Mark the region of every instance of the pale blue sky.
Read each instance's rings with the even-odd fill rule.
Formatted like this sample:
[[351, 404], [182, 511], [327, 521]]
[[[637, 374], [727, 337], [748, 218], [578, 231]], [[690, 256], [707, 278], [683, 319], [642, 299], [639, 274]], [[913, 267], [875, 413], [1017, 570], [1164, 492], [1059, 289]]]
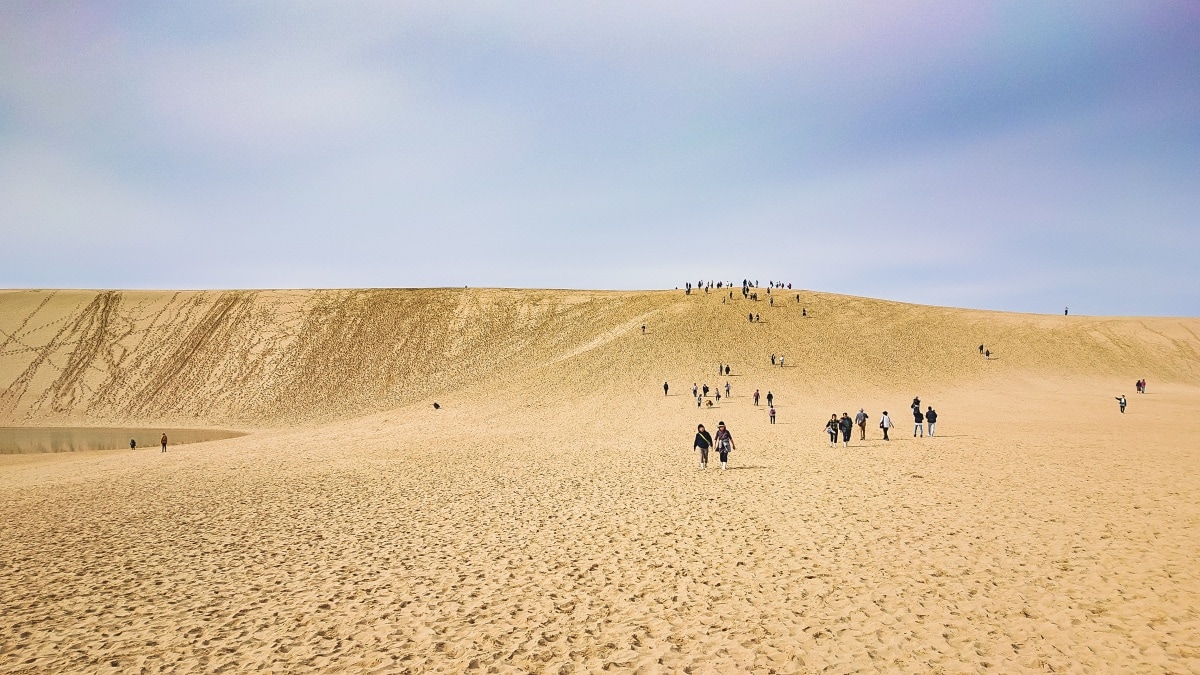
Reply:
[[172, 288], [439, 286], [670, 288], [698, 278], [788, 280], [799, 287], [924, 303], [1039, 312], [1200, 316], [1200, 6], [1193, 2], [836, 2], [814, 3], [423, 3], [5, 3], [0, 6], [0, 287]]

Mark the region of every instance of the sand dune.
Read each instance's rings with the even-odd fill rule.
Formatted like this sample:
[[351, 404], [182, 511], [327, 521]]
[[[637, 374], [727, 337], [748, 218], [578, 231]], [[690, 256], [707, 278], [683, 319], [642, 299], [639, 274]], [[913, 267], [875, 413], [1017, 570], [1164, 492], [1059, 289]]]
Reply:
[[[157, 292], [12, 291], [0, 296], [0, 423], [213, 426], [252, 430], [250, 436], [181, 448], [0, 458], [0, 672], [366, 671], [641, 672], [1200, 672], [1200, 481], [1193, 439], [1200, 431], [1200, 319], [1035, 316], [928, 307], [808, 292], [779, 293], [776, 306], [701, 294], [450, 289], [341, 291]], [[698, 471], [690, 447], [695, 424], [727, 421], [738, 444], [730, 471]], [[830, 449], [820, 429], [828, 415], [861, 408], [872, 414], [867, 441]], [[941, 412], [937, 438], [913, 438], [908, 403], [915, 394]], [[734, 397], [700, 410], [690, 396], [692, 382], [722, 385], [728, 378]], [[777, 395], [778, 425], [748, 400], [753, 389]], [[884, 444], [875, 425], [883, 408], [898, 422], [894, 441]], [[1124, 392], [1131, 402], [1123, 416], [1112, 397]], [[1151, 381], [1148, 395], [1132, 392], [1139, 376]], [[770, 354], [785, 354], [787, 368], [770, 367]]]

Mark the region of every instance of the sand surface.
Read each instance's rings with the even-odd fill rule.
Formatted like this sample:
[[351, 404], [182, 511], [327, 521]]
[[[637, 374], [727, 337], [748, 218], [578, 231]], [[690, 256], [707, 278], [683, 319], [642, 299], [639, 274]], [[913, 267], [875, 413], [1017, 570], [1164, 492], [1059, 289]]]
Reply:
[[[804, 292], [801, 304], [727, 303], [713, 294], [457, 290], [176, 293], [0, 292], [0, 424], [219, 425], [254, 431], [246, 437], [176, 448], [0, 457], [0, 672], [420, 672], [1179, 672], [1200, 672], [1200, 445], [1200, 320], [1032, 316], [925, 307]], [[727, 422], [737, 443], [729, 471], [699, 470], [690, 447], [696, 423]], [[867, 440], [831, 449], [821, 428], [829, 415], [861, 407], [871, 415]], [[940, 412], [937, 438], [913, 438], [908, 405], [915, 394]], [[696, 409], [691, 383], [725, 384], [734, 391], [713, 408]], [[776, 394], [777, 425], [749, 400], [754, 388]], [[885, 408], [897, 423], [892, 442], [882, 442], [876, 423]], [[787, 368], [770, 367], [770, 353], [786, 354]], [[1150, 379], [1149, 394], [1133, 393], [1138, 377]], [[981, 341], [996, 353], [990, 362], [977, 355]], [[717, 363], [730, 363], [731, 377], [716, 377]], [[1130, 398], [1123, 416], [1112, 397]]]

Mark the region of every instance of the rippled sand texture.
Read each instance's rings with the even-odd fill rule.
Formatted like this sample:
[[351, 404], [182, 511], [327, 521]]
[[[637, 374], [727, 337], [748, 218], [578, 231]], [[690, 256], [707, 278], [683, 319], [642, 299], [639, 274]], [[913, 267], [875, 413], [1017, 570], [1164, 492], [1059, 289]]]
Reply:
[[[747, 301], [722, 306], [717, 295], [450, 290], [203, 293], [0, 293], [0, 381], [8, 423], [200, 421], [260, 429], [247, 437], [176, 448], [0, 458], [0, 672], [466, 671], [823, 672], [1200, 672], [1200, 477], [1194, 440], [1200, 432], [1200, 321], [1192, 319], [1091, 319], [972, 312], [805, 293], [801, 305], [754, 305], [764, 323], [746, 323]], [[727, 422], [738, 444], [730, 471], [697, 470], [690, 446], [695, 423]], [[867, 441], [830, 449], [821, 428], [828, 415], [861, 408], [872, 414]], [[717, 362], [732, 364], [733, 398], [699, 411], [689, 391], [693, 381], [717, 386]], [[941, 413], [937, 438], [913, 438], [907, 403], [917, 394]], [[748, 399], [754, 388], [777, 395], [778, 425]], [[892, 443], [884, 443], [875, 424], [886, 407], [898, 424]], [[788, 368], [771, 368], [770, 353], [786, 353]], [[1150, 394], [1132, 393], [1137, 378], [1149, 378]], [[1125, 393], [1131, 405], [1123, 416], [1112, 397]], [[994, 361], [977, 356], [980, 341], [992, 346]]]

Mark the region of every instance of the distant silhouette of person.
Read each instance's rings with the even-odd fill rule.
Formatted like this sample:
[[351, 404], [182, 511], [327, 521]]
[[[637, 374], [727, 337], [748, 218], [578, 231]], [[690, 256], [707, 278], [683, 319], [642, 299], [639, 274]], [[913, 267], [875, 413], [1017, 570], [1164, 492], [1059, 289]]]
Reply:
[[883, 432], [883, 439], [886, 441], [890, 441], [889, 435], [889, 430], [894, 426], [886, 410], [882, 414], [880, 424], [880, 428]]
[[806, 317], [807, 315], [806, 308], [803, 308], [802, 311], [802, 317]]
[[769, 406], [773, 405], [773, 398], [774, 400], [773, 393], [769, 390], [766, 396], [766, 400], [768, 405]]
[[753, 313], [749, 313], [748, 316], [749, 323], [754, 321], [754, 317]]
[[669, 388], [669, 384], [665, 381], [663, 385], [664, 395], [665, 396], [669, 395], [668, 394]]
[[729, 365], [726, 365], [725, 368], [725, 375], [727, 376], [730, 374], [731, 370]]
[[981, 356], [984, 352], [985, 346], [982, 344], [980, 344], [978, 350], [979, 348], [979, 353]]
[[163, 454], [164, 452], [165, 454], [168, 443], [168, 439], [166, 433], [163, 433], [160, 439], [161, 446]]
[[776, 424], [776, 411], [773, 406], [769, 408], [769, 416], [770, 424]]
[[860, 410], [857, 414], [854, 420], [860, 430], [860, 440], [865, 440], [865, 436], [866, 422], [869, 417], [861, 407]]
[[776, 354], [773, 353], [770, 358], [771, 362], [771, 365], [774, 366], [776, 365]]
[[710, 389], [708, 385], [704, 384], [701, 389], [703, 396], [707, 397], [709, 393]]
[[1070, 315], [1069, 314], [1069, 307], [1065, 307], [1064, 310], [1064, 316]]
[[755, 316], [755, 322], [760, 322], [761, 320], [760, 315], [756, 313]]
[[702, 470], [706, 468], [709, 450], [713, 442], [711, 435], [707, 432], [702, 424], [697, 426], [697, 431], [694, 442], [694, 449], [698, 451], [699, 455], [699, 466]]
[[698, 388], [696, 383], [693, 384], [692, 393], [693, 397], [697, 396], [698, 394]]
[[696, 398], [697, 403], [697, 407], [700, 408], [702, 405], [703, 399], [699, 394]]
[[718, 405], [721, 399], [721, 393], [719, 387], [715, 392], [714, 396], [716, 403], [717, 401]]
[[986, 350], [985, 350], [984, 354], [986, 360], [990, 360], [990, 349]]
[[781, 354], [779, 358], [779, 365], [781, 368], [784, 367], [784, 356]]
[[730, 391], [731, 393], [731, 386], [729, 382], [727, 381], [724, 386], [725, 391], [726, 395], [727, 398], [731, 396]]
[[914, 397], [913, 401], [910, 407], [913, 411], [919, 410], [920, 405], [920, 401], [919, 397]]
[[130, 449], [136, 449], [137, 444], [135, 439], [131, 439], [130, 442]]
[[641, 329], [642, 334], [645, 334], [646, 330], [646, 325], [644, 324], [642, 324]]
[[914, 431], [913, 436], [916, 437], [919, 433], [922, 438], [924, 437], [924, 417], [918, 406], [914, 406], [913, 410], [914, 422]]
[[838, 423], [839, 429], [841, 431], [843, 447], [848, 447], [848, 442], [850, 439], [853, 427], [853, 423], [847, 412], [844, 412]]
[[755, 407], [756, 406], [760, 405], [759, 404], [760, 395], [759, 390], [756, 389], [753, 395], [753, 399]]
[[928, 432], [929, 437], [934, 437], [935, 433], [935, 428], [938, 415], [936, 411], [929, 405], [925, 414], [925, 418], [928, 425]]
[[1120, 412], [1124, 415], [1127, 403], [1125, 396], [1122, 395], [1116, 398], [1119, 404]]

